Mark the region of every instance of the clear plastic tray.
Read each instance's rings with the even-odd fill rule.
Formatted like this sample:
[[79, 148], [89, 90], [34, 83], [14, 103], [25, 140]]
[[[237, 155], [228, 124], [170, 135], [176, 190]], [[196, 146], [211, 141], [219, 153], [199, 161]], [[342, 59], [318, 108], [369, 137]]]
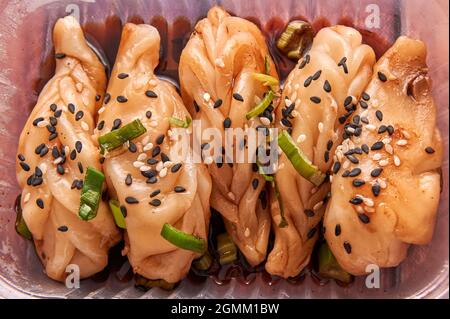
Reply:
[[[233, 279], [227, 285], [218, 285], [211, 278], [199, 284], [191, 280], [184, 280], [175, 291], [170, 292], [154, 289], [145, 293], [134, 288], [132, 281], [118, 280], [127, 270], [126, 264], [102, 280], [87, 279], [81, 282], [81, 288], [73, 290], [47, 278], [31, 244], [17, 235], [14, 229], [14, 202], [20, 191], [15, 178], [15, 157], [18, 137], [40, 90], [53, 73], [51, 32], [56, 19], [70, 13], [78, 17], [93, 43], [103, 48], [111, 64], [118, 46], [122, 26], [125, 22], [148, 23], [155, 25], [162, 35], [164, 59], [159, 68], [159, 73], [177, 80], [177, 63], [181, 50], [196, 22], [204, 17], [212, 4], [220, 4], [233, 14], [252, 20], [263, 29], [269, 42], [273, 42], [287, 21], [300, 17], [313, 22], [315, 27], [338, 23], [352, 25], [361, 30], [367, 43], [371, 44], [379, 56], [400, 33], [422, 39], [428, 44], [428, 61], [433, 84], [433, 93], [439, 108], [439, 126], [444, 137], [445, 149], [448, 155], [448, 61], [449, 3], [445, 0], [416, 0], [345, 0], [260, 0], [256, 1], [234, 0], [215, 1], [199, 0], [94, 0], [74, 1], [32, 0], [2, 0], [0, 6], [0, 297], [112, 298], [351, 298], [448, 298], [449, 273], [448, 264], [449, 247], [448, 182], [449, 164], [447, 154], [443, 165], [443, 189], [435, 233], [431, 245], [411, 247], [407, 260], [395, 269], [382, 270], [380, 289], [366, 289], [363, 277], [346, 287], [340, 287], [334, 281], [320, 286], [307, 274], [304, 280], [296, 284], [281, 280], [268, 284], [260, 273], [249, 286]], [[279, 64], [284, 77], [292, 65]], [[369, 17], [380, 12], [379, 20]]]

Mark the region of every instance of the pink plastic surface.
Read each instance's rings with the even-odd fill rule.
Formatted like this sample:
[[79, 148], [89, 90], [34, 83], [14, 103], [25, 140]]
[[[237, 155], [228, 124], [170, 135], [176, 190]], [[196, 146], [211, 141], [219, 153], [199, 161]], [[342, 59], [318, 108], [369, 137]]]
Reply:
[[[449, 244], [448, 185], [449, 176], [448, 145], [448, 100], [449, 96], [448, 81], [448, 49], [449, 5], [447, 0], [349, 0], [345, 1], [327, 0], [263, 0], [255, 1], [233, 0], [216, 1], [198, 0], [127, 0], [120, 1], [92, 0], [76, 1], [32, 0], [0, 0], [0, 297], [125, 298], [343, 298], [448, 298], [449, 273], [448, 264]], [[379, 55], [401, 34], [421, 39], [428, 44], [428, 61], [433, 84], [433, 93], [439, 109], [439, 125], [444, 139], [446, 154], [443, 165], [443, 188], [436, 227], [432, 243], [428, 245], [411, 247], [407, 259], [398, 268], [382, 270], [380, 289], [366, 289], [363, 277], [347, 287], [340, 287], [333, 281], [321, 286], [315, 283], [309, 275], [299, 285], [280, 280], [270, 286], [259, 274], [249, 286], [234, 280], [222, 286], [209, 279], [202, 283], [185, 280], [173, 293], [155, 289], [145, 293], [134, 288], [132, 281], [121, 282], [118, 278], [127, 268], [113, 274], [105, 281], [83, 280], [79, 289], [68, 289], [63, 285], [47, 278], [31, 244], [17, 235], [14, 229], [15, 213], [13, 208], [15, 199], [20, 191], [15, 178], [15, 157], [18, 137], [40, 91], [53, 72], [51, 32], [56, 19], [70, 13], [78, 17], [91, 41], [104, 50], [111, 64], [118, 46], [122, 25], [127, 22], [154, 24], [161, 33], [165, 59], [159, 68], [159, 73], [176, 80], [177, 64], [181, 50], [196, 22], [204, 17], [212, 4], [220, 4], [233, 14], [252, 20], [262, 28], [269, 43], [273, 43], [286, 22], [295, 18], [308, 19], [317, 28], [326, 25], [339, 23], [356, 26]], [[371, 28], [366, 17], [378, 9], [372, 5], [377, 5], [380, 11], [379, 28]], [[285, 76], [291, 66], [279, 64], [281, 75]]]

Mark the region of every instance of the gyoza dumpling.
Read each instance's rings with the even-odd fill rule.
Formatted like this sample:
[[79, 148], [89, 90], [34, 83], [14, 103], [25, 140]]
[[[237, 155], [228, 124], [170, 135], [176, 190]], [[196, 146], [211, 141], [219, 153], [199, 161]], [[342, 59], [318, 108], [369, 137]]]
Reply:
[[194, 258], [199, 256], [197, 253], [174, 246], [160, 235], [163, 226], [166, 222], [187, 234], [193, 234], [207, 240], [210, 213], [209, 200], [212, 182], [204, 165], [190, 162], [173, 162], [169, 151], [183, 143], [183, 139], [175, 140], [171, 130], [176, 128], [169, 122], [172, 117], [183, 121], [189, 115], [173, 85], [156, 77], [154, 71], [159, 62], [160, 36], [154, 27], [147, 25], [136, 25], [128, 23], [124, 27], [117, 57], [107, 91], [107, 99], [101, 111], [97, 133], [101, 135], [124, 126], [138, 118], [146, 129], [146, 133], [125, 144], [121, 150], [106, 154], [104, 165], [105, 175], [113, 197], [117, 198], [122, 206], [122, 211], [126, 216], [126, 246], [123, 253], [127, 255], [134, 272], [150, 279], [162, 279], [170, 283], [178, 282], [186, 275]]
[[[255, 128], [262, 125], [258, 116], [247, 121], [246, 114], [257, 105], [269, 90], [254, 77], [254, 73], [268, 73], [277, 78], [275, 67], [269, 55], [265, 40], [260, 30], [252, 23], [244, 19], [231, 16], [220, 7], [212, 7], [206, 18], [198, 22], [192, 35], [181, 55], [179, 69], [182, 96], [185, 103], [194, 119], [199, 119], [203, 129], [215, 128], [225, 138], [225, 128]], [[211, 206], [223, 215], [227, 231], [251, 265], [257, 265], [265, 259], [270, 228], [270, 220], [265, 193], [265, 181], [248, 159], [241, 163], [229, 163], [223, 154], [208, 154], [217, 146], [208, 144], [210, 140], [203, 135], [202, 145], [208, 145], [209, 149], [204, 157], [213, 181], [213, 188], [211, 198]], [[236, 140], [232, 150], [236, 151], [238, 145], [245, 145], [243, 140]]]
[[[343, 124], [357, 106], [359, 98], [370, 78], [375, 60], [375, 54], [369, 46], [361, 44], [362, 38], [359, 32], [351, 28], [343, 26], [333, 26], [319, 31], [313, 41], [311, 49], [288, 76], [284, 89], [281, 104], [277, 109], [277, 123], [281, 129], [290, 130], [293, 141], [313, 164], [325, 174], [330, 168], [335, 147], [342, 140]], [[271, 192], [271, 211], [275, 233], [275, 245], [270, 253], [265, 267], [268, 272], [285, 278], [299, 274], [309, 261], [311, 252], [318, 235], [317, 227], [323, 215], [329, 184], [325, 182], [319, 187], [315, 187], [311, 182], [299, 175], [284, 153], [279, 160], [279, 168], [275, 178], [279, 189], [280, 201], [276, 199], [275, 192]], [[282, 228], [278, 226], [283, 214], [288, 225]], [[283, 212], [279, 209], [282, 202]]]
[[104, 68], [94, 53], [88, 46], [78, 23], [72, 16], [57, 20], [53, 36], [57, 61], [55, 75], [42, 90], [37, 103], [26, 123], [19, 140], [17, 168], [17, 179], [22, 189], [21, 205], [25, 222], [32, 234], [37, 252], [44, 265], [48, 276], [56, 280], [64, 280], [67, 264], [78, 264], [81, 278], [87, 277], [100, 271], [107, 265], [109, 248], [119, 241], [121, 236], [115, 225], [107, 204], [101, 202], [95, 219], [88, 221], [81, 220], [78, 216], [80, 204], [80, 191], [86, 170], [90, 166], [101, 171], [98, 150], [91, 138], [95, 125], [95, 116], [106, 86], [106, 77]]
[[[367, 108], [357, 110], [347, 128], [360, 129], [360, 135], [356, 136], [350, 132], [347, 139], [336, 149], [337, 166], [342, 166], [341, 170], [336, 169], [332, 179], [332, 195], [325, 214], [324, 222], [326, 239], [339, 264], [347, 271], [355, 275], [366, 275], [366, 265], [373, 264], [382, 267], [394, 267], [405, 259], [409, 244], [426, 244], [431, 240], [440, 196], [440, 176], [439, 169], [442, 163], [442, 145], [440, 135], [436, 125], [436, 108], [432, 96], [426, 61], [426, 48], [424, 43], [401, 36], [376, 64], [373, 77], [366, 90], [365, 96]], [[345, 157], [345, 153], [353, 152], [357, 162], [350, 162]]]

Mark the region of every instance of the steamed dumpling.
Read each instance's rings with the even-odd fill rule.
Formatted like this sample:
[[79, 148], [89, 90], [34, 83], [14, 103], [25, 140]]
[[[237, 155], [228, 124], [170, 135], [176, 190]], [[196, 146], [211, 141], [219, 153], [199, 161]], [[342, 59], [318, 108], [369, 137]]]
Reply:
[[[342, 141], [343, 124], [357, 106], [360, 97], [371, 76], [376, 56], [370, 47], [361, 43], [362, 39], [361, 34], [354, 29], [343, 26], [334, 26], [320, 30], [314, 39], [310, 50], [289, 75], [286, 81], [281, 102], [277, 109], [277, 121], [279, 128], [288, 130], [296, 144], [309, 159], [324, 173], [330, 169], [335, 148]], [[326, 182], [317, 188], [310, 182], [299, 175], [286, 156], [283, 153], [279, 160], [279, 167], [275, 178], [279, 189], [280, 199], [284, 209], [281, 213], [279, 202], [271, 191], [271, 211], [275, 233], [275, 243], [265, 266], [269, 273], [285, 277], [295, 276], [308, 264], [312, 249], [318, 236], [318, 225], [323, 215], [330, 185]], [[278, 226], [282, 218], [282, 212], [289, 225], [282, 228]]]
[[118, 199], [126, 216], [126, 244], [123, 254], [127, 255], [134, 272], [150, 279], [162, 279], [171, 283], [178, 282], [186, 275], [194, 258], [199, 257], [198, 253], [178, 248], [159, 235], [165, 222], [186, 233], [196, 235], [207, 240], [210, 213], [209, 200], [211, 189], [211, 182], [206, 168], [201, 164], [197, 164], [187, 161], [172, 161], [171, 149], [179, 146], [183, 139], [175, 139], [174, 128], [169, 121], [171, 117], [183, 120], [189, 115], [173, 85], [156, 77], [154, 70], [159, 63], [160, 37], [155, 27], [147, 25], [137, 25], [129, 23], [124, 26], [118, 53], [107, 91], [108, 99], [100, 112], [99, 125], [96, 134], [101, 135], [139, 119], [146, 129], [146, 133], [124, 145], [122, 149], [106, 154], [104, 165], [106, 179], [111, 191], [111, 196]]
[[106, 203], [101, 202], [98, 210], [97, 217], [89, 221], [83, 221], [78, 216], [80, 201], [80, 191], [86, 169], [90, 166], [101, 171], [98, 150], [91, 138], [95, 125], [96, 112], [101, 103], [106, 84], [106, 77], [104, 68], [92, 50], [88, 46], [78, 23], [73, 17], [69, 16], [58, 20], [55, 26], [53, 36], [57, 61], [55, 75], [42, 90], [37, 103], [26, 123], [19, 140], [17, 168], [17, 179], [23, 190], [21, 200], [24, 220], [32, 234], [37, 252], [45, 267], [45, 271], [50, 278], [57, 280], [64, 280], [66, 267], [69, 263], [79, 265], [81, 278], [90, 276], [100, 271], [107, 265], [109, 248], [119, 241], [121, 237]]
[[[401, 36], [376, 64], [373, 76], [366, 90], [367, 108], [357, 110], [347, 127], [362, 128], [359, 137], [352, 134], [336, 150], [336, 166], [343, 166], [332, 177], [332, 195], [324, 217], [325, 237], [333, 253], [342, 267], [347, 271], [355, 275], [364, 275], [368, 264], [374, 264], [380, 267], [394, 267], [405, 259], [409, 244], [426, 244], [431, 240], [440, 196], [440, 176], [439, 169], [442, 163], [442, 145], [440, 135], [436, 125], [436, 108], [432, 96], [426, 61], [426, 48], [424, 43]], [[358, 163], [349, 163], [344, 154], [358, 149], [366, 150], [354, 154]]]

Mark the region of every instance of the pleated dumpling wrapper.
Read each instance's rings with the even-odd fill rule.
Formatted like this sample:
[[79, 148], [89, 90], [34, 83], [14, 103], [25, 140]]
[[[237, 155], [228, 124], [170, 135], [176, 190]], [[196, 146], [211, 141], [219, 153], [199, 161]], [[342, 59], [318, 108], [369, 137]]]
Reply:
[[[174, 162], [169, 154], [172, 148], [176, 148], [183, 142], [183, 138], [176, 139], [173, 130], [178, 129], [170, 120], [186, 121], [190, 117], [173, 85], [156, 77], [153, 70], [158, 66], [160, 47], [160, 36], [154, 27], [147, 25], [137, 25], [129, 23], [124, 26], [118, 53], [107, 91], [107, 99], [100, 113], [98, 134], [102, 135], [125, 127], [136, 120], [140, 120], [146, 132], [138, 137], [126, 142], [117, 149], [105, 154], [106, 158], [104, 164], [106, 178], [113, 198], [117, 198], [121, 206], [122, 213], [126, 216], [126, 244], [123, 253], [127, 255], [134, 272], [150, 279], [162, 279], [170, 283], [178, 282], [186, 275], [194, 258], [199, 257], [198, 253], [175, 246], [160, 235], [163, 225], [167, 223], [185, 233], [207, 240], [210, 213], [209, 200], [211, 189], [211, 182], [206, 168], [201, 164], [195, 164], [191, 161]], [[188, 134], [189, 128], [183, 134]]]
[[[426, 45], [422, 42], [401, 36], [376, 64], [373, 76], [366, 90], [367, 108], [357, 110], [350, 121], [362, 130], [359, 136], [352, 134], [336, 150], [337, 163], [343, 163], [341, 169], [336, 171], [332, 179], [332, 195], [325, 214], [324, 224], [326, 228], [325, 237], [339, 264], [347, 271], [355, 275], [363, 275], [372, 271], [371, 264], [380, 267], [396, 267], [406, 257], [409, 244], [427, 244], [432, 238], [440, 194], [440, 168], [442, 164], [443, 148], [436, 121], [436, 108], [431, 93], [431, 86], [426, 63]], [[345, 153], [357, 149], [367, 150], [360, 154], [354, 153], [359, 162], [346, 164]], [[356, 171], [360, 173], [350, 175], [346, 172]]]
[[[343, 140], [343, 124], [356, 108], [361, 107], [358, 101], [372, 74], [372, 68], [375, 62], [375, 54], [369, 46], [362, 44], [361, 34], [353, 28], [342, 26], [335, 26], [321, 29], [314, 38], [311, 49], [298, 63], [287, 78], [280, 103], [277, 109], [277, 123], [280, 130], [287, 130], [292, 138], [292, 142], [323, 175], [329, 170], [332, 164], [335, 147]], [[265, 267], [269, 273], [287, 278], [298, 275], [309, 262], [311, 253], [318, 236], [318, 226], [323, 216], [330, 187], [326, 179], [321, 185], [316, 185], [299, 174], [284, 152], [279, 159], [279, 164], [275, 179], [278, 189], [271, 192], [271, 211], [275, 234], [274, 248], [270, 253]], [[280, 227], [281, 221], [285, 221], [286, 226]]]
[[[195, 29], [181, 55], [179, 69], [182, 97], [193, 118], [201, 121], [203, 132], [211, 128], [215, 129], [222, 141], [222, 152], [216, 143], [211, 144], [210, 136], [201, 136], [204, 162], [208, 163], [208, 169], [212, 177], [213, 187], [210, 205], [222, 215], [227, 231], [251, 265], [258, 265], [266, 258], [268, 239], [270, 231], [270, 215], [268, 209], [264, 178], [259, 174], [256, 164], [252, 162], [247, 152], [238, 163], [235, 157], [225, 156], [225, 129], [243, 129], [270, 126], [269, 119], [263, 124], [258, 116], [246, 116], [256, 105], [260, 104], [268, 92], [268, 88], [253, 75], [257, 73], [266, 73], [277, 80], [277, 74], [262, 33], [253, 23], [238, 17], [232, 17], [220, 7], [214, 7], [209, 10], [206, 18], [197, 23]], [[239, 148], [246, 153], [246, 137], [236, 141], [230, 148], [234, 153]], [[273, 106], [269, 105], [265, 112], [273, 113]], [[219, 148], [219, 154], [213, 152]]]
[[45, 267], [45, 271], [50, 278], [62, 281], [66, 275], [66, 267], [71, 263], [79, 266], [81, 279], [90, 276], [100, 271], [107, 265], [109, 248], [119, 241], [121, 237], [106, 203], [100, 202], [96, 218], [86, 222], [79, 218], [80, 194], [84, 176], [89, 166], [101, 171], [99, 152], [91, 138], [94, 130], [96, 114], [106, 87], [106, 76], [104, 68], [97, 57], [87, 44], [78, 22], [71, 16], [58, 20], [54, 28], [53, 38], [57, 60], [55, 74], [46, 85], [39, 96], [38, 101], [26, 123], [19, 140], [17, 167], [17, 179], [22, 189], [21, 204], [24, 220], [32, 235], [37, 252]]

